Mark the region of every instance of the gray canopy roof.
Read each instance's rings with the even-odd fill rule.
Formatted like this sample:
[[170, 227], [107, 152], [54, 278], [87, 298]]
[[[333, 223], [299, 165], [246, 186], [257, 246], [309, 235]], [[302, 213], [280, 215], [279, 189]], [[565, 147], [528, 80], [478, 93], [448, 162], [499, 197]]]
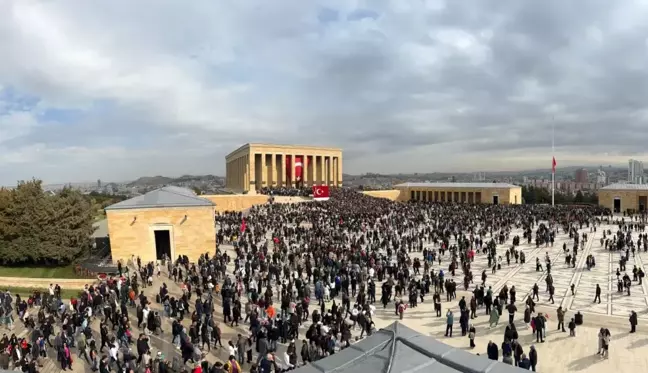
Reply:
[[511, 373], [520, 372], [520, 369], [500, 362], [490, 360], [485, 356], [478, 356], [463, 350], [449, 346], [431, 337], [419, 333], [399, 323], [395, 323], [335, 354], [307, 365], [294, 371], [296, 373], [362, 373], [366, 372], [377, 373], [410, 373], [424, 370], [428, 372], [443, 373]]
[[105, 210], [131, 209], [146, 208], [181, 207], [189, 207], [214, 206], [214, 203], [204, 198], [199, 197], [191, 190], [184, 188], [172, 186], [166, 186], [147, 193], [106, 207]]

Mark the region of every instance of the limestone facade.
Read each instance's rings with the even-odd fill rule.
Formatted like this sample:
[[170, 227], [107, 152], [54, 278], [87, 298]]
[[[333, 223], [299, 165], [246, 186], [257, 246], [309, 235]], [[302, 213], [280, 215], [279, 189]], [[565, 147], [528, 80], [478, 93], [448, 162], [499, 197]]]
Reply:
[[469, 203], [496, 204], [522, 204], [522, 188], [518, 186], [507, 184], [493, 184], [491, 187], [490, 183], [406, 183], [396, 187], [401, 193], [396, 200], [402, 201], [417, 200], [421, 201], [444, 202]]
[[[309, 146], [277, 145], [270, 144], [248, 143], [226, 156], [226, 187], [238, 192], [248, 192], [253, 193], [265, 187], [296, 187], [297, 181], [295, 177], [288, 177], [288, 175], [295, 175], [295, 159], [302, 159], [302, 180], [299, 185], [306, 186], [321, 185], [342, 186], [342, 150], [338, 148]], [[287, 163], [293, 170], [288, 171], [286, 167]]]
[[221, 213], [227, 211], [242, 211], [250, 208], [255, 205], [266, 204], [270, 196], [258, 194], [254, 194], [250, 195], [234, 194], [236, 195], [202, 195], [200, 196], [211, 201], [216, 204], [215, 211]]
[[[648, 198], [648, 185], [644, 185], [645, 188], [630, 188], [620, 186], [616, 188], [609, 188], [607, 187], [600, 189], [598, 193], [599, 205], [608, 208], [613, 212], [620, 213], [630, 211], [645, 211], [647, 206]], [[615, 207], [615, 200], [618, 201]]]
[[127, 261], [132, 255], [139, 256], [143, 263], [156, 260], [155, 230], [168, 230], [171, 244], [171, 258], [175, 259], [180, 255], [186, 255], [193, 262], [197, 261], [200, 255], [208, 252], [212, 254], [216, 248], [215, 210], [214, 206], [202, 206], [198, 207], [171, 207], [136, 209], [112, 210], [106, 210], [107, 216], [112, 258], [115, 263], [119, 260]]
[[363, 194], [373, 197], [378, 198], [384, 198], [388, 199], [392, 201], [398, 201], [402, 200], [400, 196], [405, 194], [400, 190], [396, 189], [393, 189], [389, 190], [379, 190], [367, 191], [363, 191]]

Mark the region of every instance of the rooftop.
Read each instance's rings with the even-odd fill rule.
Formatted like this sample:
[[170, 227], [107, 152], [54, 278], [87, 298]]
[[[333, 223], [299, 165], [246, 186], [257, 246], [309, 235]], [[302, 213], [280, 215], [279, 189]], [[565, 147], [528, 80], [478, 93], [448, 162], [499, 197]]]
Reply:
[[275, 148], [296, 149], [326, 150], [342, 151], [342, 148], [324, 146], [302, 145], [275, 144], [263, 143], [246, 143], [235, 150], [226, 155], [226, 159], [230, 157], [236, 153], [242, 150], [247, 149], [251, 147], [271, 147]]
[[449, 346], [429, 336], [421, 334], [396, 322], [389, 326], [339, 352], [295, 370], [294, 373], [327, 373], [331, 372], [342, 373], [384, 372], [391, 373], [424, 371], [440, 373], [462, 373], [466, 372], [475, 373], [508, 373], [519, 372], [519, 369], [501, 362], [490, 360], [484, 356], [477, 356], [466, 351]]
[[396, 185], [393, 187], [400, 188], [407, 188], [418, 187], [423, 188], [427, 187], [434, 188], [479, 188], [483, 189], [492, 188], [501, 189], [516, 188], [520, 187], [515, 185], [507, 183], [496, 183], [474, 182], [432, 182], [428, 183], [414, 182], [409, 182]]
[[624, 184], [619, 183], [615, 184], [611, 184], [600, 189], [605, 190], [648, 190], [648, 184]]
[[117, 210], [128, 209], [151, 208], [178, 207], [189, 207], [214, 206], [214, 203], [206, 199], [199, 197], [191, 190], [184, 188], [172, 186], [166, 186], [147, 193], [106, 207], [105, 210]]

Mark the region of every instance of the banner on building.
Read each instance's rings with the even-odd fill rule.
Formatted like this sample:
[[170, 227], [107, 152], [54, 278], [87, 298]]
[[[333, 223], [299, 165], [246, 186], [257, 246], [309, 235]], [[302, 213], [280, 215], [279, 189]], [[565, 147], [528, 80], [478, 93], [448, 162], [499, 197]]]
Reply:
[[330, 197], [330, 193], [329, 186], [322, 185], [320, 186], [313, 186], [312, 189], [313, 196], [314, 200], [319, 201], [324, 201], [329, 199]]

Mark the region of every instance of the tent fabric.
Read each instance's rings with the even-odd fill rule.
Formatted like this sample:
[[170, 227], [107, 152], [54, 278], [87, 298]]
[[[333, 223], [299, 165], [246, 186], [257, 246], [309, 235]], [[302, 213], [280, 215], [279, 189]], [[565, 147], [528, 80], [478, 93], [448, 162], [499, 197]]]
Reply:
[[411, 373], [424, 370], [439, 373], [509, 373], [520, 372], [519, 368], [496, 361], [490, 360], [484, 356], [478, 356], [463, 350], [449, 346], [431, 337], [419, 333], [400, 323], [396, 322], [387, 327], [335, 354], [297, 369], [294, 373], [362, 373], [366, 372], [377, 373]]

